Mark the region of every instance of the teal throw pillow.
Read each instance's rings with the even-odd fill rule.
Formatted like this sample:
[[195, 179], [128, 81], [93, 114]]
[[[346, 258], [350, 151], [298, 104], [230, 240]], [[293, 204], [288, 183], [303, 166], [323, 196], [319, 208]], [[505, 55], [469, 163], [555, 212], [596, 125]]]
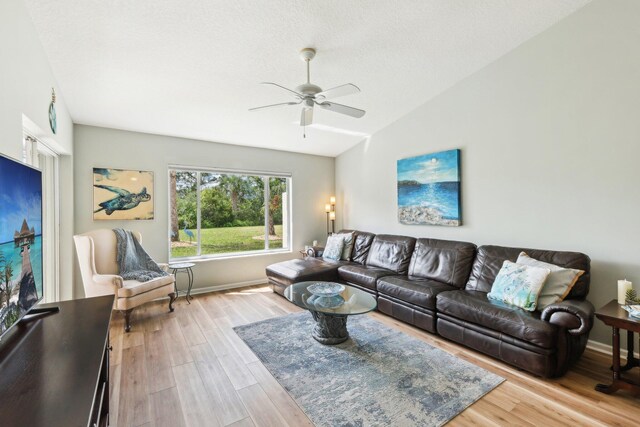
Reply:
[[519, 264], [506, 260], [498, 274], [493, 284], [491, 291], [487, 296], [490, 299], [501, 301], [524, 309], [528, 311], [535, 311], [540, 293], [547, 278], [550, 273], [550, 269]]
[[337, 234], [333, 234], [328, 237], [327, 242], [323, 254], [324, 259], [336, 260], [340, 260], [345, 243], [343, 235]]

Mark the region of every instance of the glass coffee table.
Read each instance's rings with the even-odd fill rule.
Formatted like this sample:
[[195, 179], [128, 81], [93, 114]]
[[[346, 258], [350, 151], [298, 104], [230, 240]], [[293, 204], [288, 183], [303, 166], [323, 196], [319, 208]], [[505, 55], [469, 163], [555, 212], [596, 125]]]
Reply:
[[377, 306], [376, 299], [368, 293], [354, 287], [332, 282], [309, 281], [293, 284], [285, 289], [284, 296], [294, 304], [309, 311], [316, 322], [311, 336], [319, 342], [326, 345], [334, 345], [346, 341], [349, 337], [347, 329], [347, 319], [349, 315], [358, 315], [373, 311]]

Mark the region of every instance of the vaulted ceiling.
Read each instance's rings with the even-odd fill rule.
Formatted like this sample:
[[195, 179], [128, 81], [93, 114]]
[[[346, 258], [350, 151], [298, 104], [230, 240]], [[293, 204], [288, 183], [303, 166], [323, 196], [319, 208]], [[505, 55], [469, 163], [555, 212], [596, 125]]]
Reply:
[[[64, 99], [75, 123], [291, 151], [336, 156], [396, 120], [588, 3], [589, 0], [279, 0], [26, 0]], [[307, 128], [307, 139], [302, 138], [299, 106], [249, 113], [251, 107], [291, 100], [285, 91], [258, 84], [268, 80], [292, 88], [306, 81], [305, 68], [297, 53], [304, 47], [314, 47], [318, 53], [311, 65], [311, 81], [325, 89], [345, 83], [355, 83], [363, 92], [341, 98], [337, 102], [367, 110], [366, 116], [358, 120], [316, 108], [315, 124]]]

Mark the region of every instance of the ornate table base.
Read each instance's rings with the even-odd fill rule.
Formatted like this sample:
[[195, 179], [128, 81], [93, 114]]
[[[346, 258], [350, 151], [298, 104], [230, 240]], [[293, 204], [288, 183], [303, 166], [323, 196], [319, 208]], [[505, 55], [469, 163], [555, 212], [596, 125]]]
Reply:
[[192, 267], [196, 265], [193, 263], [178, 263], [176, 264], [169, 264], [169, 268], [172, 269], [172, 273], [175, 277], [174, 286], [176, 297], [179, 297], [179, 291], [177, 285], [177, 277], [178, 273], [186, 273], [188, 280], [188, 287], [186, 293], [186, 300], [190, 305], [191, 293], [194, 279], [193, 274]]
[[310, 311], [316, 323], [316, 324], [312, 333], [313, 338], [322, 344], [327, 345], [333, 345], [341, 343], [347, 340], [349, 336], [346, 325], [348, 315], [342, 315], [326, 314], [314, 311]]
[[632, 380], [622, 378], [621, 372], [629, 370], [640, 365], [639, 360], [634, 355], [634, 332], [631, 330], [627, 330], [627, 360], [625, 366], [620, 366], [620, 335], [618, 327], [612, 327], [613, 344], [612, 348], [613, 352], [613, 364], [612, 368], [613, 374], [613, 380], [611, 384], [597, 384], [595, 390], [603, 393], [610, 394], [622, 389], [626, 389], [640, 395], [640, 384]]

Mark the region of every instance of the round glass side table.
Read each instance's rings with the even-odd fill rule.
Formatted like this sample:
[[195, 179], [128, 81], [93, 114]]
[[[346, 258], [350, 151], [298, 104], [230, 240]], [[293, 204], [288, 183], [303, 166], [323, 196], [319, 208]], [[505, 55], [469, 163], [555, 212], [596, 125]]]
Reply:
[[186, 301], [190, 304], [192, 285], [193, 287], [193, 273], [192, 269], [195, 265], [195, 263], [187, 262], [180, 263], [170, 263], [168, 266], [172, 271], [174, 275], [175, 279], [174, 285], [176, 294], [176, 298], [179, 297], [179, 292], [177, 284], [178, 273], [185, 273], [188, 278], [188, 287], [186, 293]]

